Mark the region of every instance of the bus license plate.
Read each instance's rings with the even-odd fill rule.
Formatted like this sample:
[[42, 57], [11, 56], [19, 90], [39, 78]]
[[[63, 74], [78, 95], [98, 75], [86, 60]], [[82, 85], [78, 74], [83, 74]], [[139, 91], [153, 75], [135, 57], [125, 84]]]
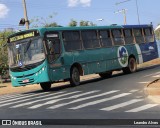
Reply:
[[29, 79], [26, 79], [21, 82], [25, 83], [29, 82]]

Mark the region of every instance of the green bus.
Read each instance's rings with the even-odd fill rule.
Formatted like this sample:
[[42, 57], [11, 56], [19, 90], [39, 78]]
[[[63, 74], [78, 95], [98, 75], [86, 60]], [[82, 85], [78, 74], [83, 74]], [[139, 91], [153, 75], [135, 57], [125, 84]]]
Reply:
[[68, 80], [72, 86], [76, 86], [80, 84], [80, 76], [91, 74], [99, 74], [103, 78], [110, 77], [113, 71], [118, 70], [123, 70], [124, 73], [134, 73], [137, 69], [137, 64], [138, 64], [157, 58], [158, 56], [157, 46], [154, 34], [152, 25], [148, 24], [149, 25], [126, 25], [120, 26], [116, 25], [106, 26], [96, 26], [74, 27], [63, 27], [41, 28], [32, 29], [19, 32], [12, 35], [8, 37], [8, 42], [9, 70], [11, 78], [12, 85], [15, 87], [20, 86], [24, 86], [34, 84], [39, 84], [45, 91], [50, 89], [52, 83], [62, 80]]

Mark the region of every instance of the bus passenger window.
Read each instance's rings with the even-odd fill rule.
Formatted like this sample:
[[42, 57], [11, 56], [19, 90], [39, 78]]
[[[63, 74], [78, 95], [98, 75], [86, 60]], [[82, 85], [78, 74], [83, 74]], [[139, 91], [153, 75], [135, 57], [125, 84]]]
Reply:
[[144, 37], [143, 39], [142, 29], [133, 29], [134, 34], [136, 42], [136, 43], [140, 44], [138, 43], [144, 43]]
[[125, 28], [124, 33], [125, 44], [133, 44], [134, 42], [133, 33], [132, 35], [132, 30], [130, 29], [126, 29]]
[[123, 40], [121, 29], [114, 29], [116, 30], [112, 30], [113, 39], [114, 41], [114, 45], [124, 45], [124, 38]]
[[79, 31], [64, 31], [63, 34], [63, 40], [65, 49], [67, 52], [70, 51], [77, 50], [81, 50], [82, 48], [82, 44], [81, 43]]
[[98, 32], [89, 30], [87, 31], [82, 31], [82, 36], [83, 44], [85, 49], [95, 48], [99, 48], [100, 46], [100, 45], [99, 41], [97, 37], [97, 33]]
[[150, 28], [145, 28], [144, 31], [145, 36], [145, 40], [147, 43], [150, 42], [154, 42], [154, 38], [152, 33], [152, 29]]
[[110, 32], [107, 30], [100, 30], [99, 33], [101, 45], [103, 47], [108, 47], [112, 46], [112, 41], [110, 37]]

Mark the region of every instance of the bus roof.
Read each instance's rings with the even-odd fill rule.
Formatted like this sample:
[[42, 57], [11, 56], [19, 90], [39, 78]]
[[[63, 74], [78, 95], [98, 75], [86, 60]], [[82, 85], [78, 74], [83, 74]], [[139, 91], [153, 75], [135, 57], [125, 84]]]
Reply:
[[141, 28], [152, 27], [152, 24], [148, 24], [144, 25], [123, 25], [123, 28]]
[[52, 30], [56, 31], [60, 31], [71, 30], [86, 30], [101, 29], [107, 29], [122, 28], [137, 28], [146, 27], [150, 27], [153, 25], [149, 24], [147, 25], [117, 25], [103, 26], [87, 26], [73, 27], [51, 27], [45, 28], [47, 27], [33, 28], [31, 29], [18, 32], [11, 35], [9, 37], [15, 36], [19, 34], [35, 30], [41, 31], [42, 33], [46, 31], [54, 31]]
[[53, 30], [53, 29], [57, 31], [68, 30], [86, 30], [99, 29], [107, 29], [120, 28], [124, 28], [122, 26], [118, 25], [112, 25], [110, 26], [87, 26], [73, 27], [50, 27], [45, 29], [49, 30]]
[[122, 28], [139, 28], [146, 27], [150, 27], [153, 25], [149, 24], [147, 25], [117, 25], [103, 26], [87, 26], [73, 27], [54, 27], [42, 28], [38, 28], [38, 30], [45, 29], [49, 31], [50, 30], [60, 31], [67, 30], [85, 30], [100, 29], [107, 29]]

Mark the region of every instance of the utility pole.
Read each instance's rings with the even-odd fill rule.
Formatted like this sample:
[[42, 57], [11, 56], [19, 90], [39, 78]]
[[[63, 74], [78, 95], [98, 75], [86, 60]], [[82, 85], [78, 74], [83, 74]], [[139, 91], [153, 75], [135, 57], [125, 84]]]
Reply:
[[119, 10], [113, 13], [123, 13], [124, 17], [124, 25], [128, 24], [127, 23], [126, 17], [126, 13], [127, 9], [121, 9], [123, 10]]
[[137, 13], [138, 23], [140, 24], [139, 12], [137, 0], [136, 1], [136, 5]]
[[26, 29], [29, 29], [29, 22], [27, 14], [26, 3], [26, 1], [24, 0], [22, 0], [24, 11], [24, 15], [26, 27]]
[[[140, 20], [139, 13], [138, 3], [137, 0], [135, 0], [136, 2], [136, 6], [137, 14], [138, 24], [140, 24]], [[127, 0], [120, 2], [114, 4], [116, 5], [123, 4], [123, 3], [131, 1], [132, 0]]]

